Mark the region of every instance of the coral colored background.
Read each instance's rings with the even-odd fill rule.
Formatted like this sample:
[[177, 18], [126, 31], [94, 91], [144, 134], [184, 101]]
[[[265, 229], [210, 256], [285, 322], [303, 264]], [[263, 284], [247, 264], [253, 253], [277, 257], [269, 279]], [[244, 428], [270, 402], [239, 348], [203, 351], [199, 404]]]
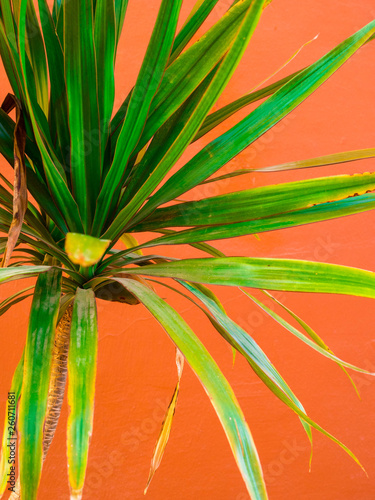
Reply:
[[[375, 498], [374, 384], [369, 376], [353, 374], [363, 400], [358, 399], [347, 378], [336, 365], [313, 352], [256, 309], [240, 291], [216, 287], [229, 314], [255, 337], [303, 403], [309, 415], [351, 448], [367, 470], [369, 477], [338, 447], [314, 431], [314, 454], [311, 473], [308, 469], [309, 445], [297, 417], [268, 391], [239, 356], [233, 369], [231, 350], [213, 330], [204, 316], [189, 303], [162, 290], [162, 295], [178, 308], [209, 349], [234, 388], [259, 448], [271, 500], [370, 500]], [[100, 334], [94, 431], [91, 445], [84, 498], [92, 500], [126, 499], [137, 500], [142, 498], [153, 450], [165, 409], [172, 394], [176, 379], [173, 344], [142, 306], [111, 305], [98, 301]], [[319, 90], [284, 121], [231, 162], [225, 171], [246, 166], [265, 166], [347, 150], [374, 147], [375, 89], [373, 82], [375, 43], [363, 48]], [[319, 33], [319, 37], [280, 73], [281, 77], [315, 60], [375, 17], [374, 0], [302, 0], [275, 0], [266, 10], [247, 52], [218, 107], [249, 91], [273, 73], [305, 43]], [[185, 367], [179, 402], [169, 445], [148, 493], [149, 500], [246, 500], [248, 496], [223, 432], [205, 393], [190, 368]], [[230, 255], [298, 258], [355, 266], [375, 271], [374, 254], [374, 212], [329, 222], [265, 234], [258, 241], [252, 236], [217, 243], [218, 248]], [[338, 356], [375, 372], [375, 309], [372, 300], [351, 297], [305, 294], [279, 293], [278, 297], [317, 331]], [[160, 2], [153, 0], [133, 0], [130, 6], [118, 55], [116, 108], [121, 102], [134, 82]], [[0, 415], [2, 421], [10, 380], [24, 345], [30, 298], [0, 318], [1, 338], [0, 363], [1, 368]], [[324, 175], [374, 170], [372, 160], [305, 171], [247, 176], [198, 190], [193, 197], [209, 196], [242, 188]], [[68, 498], [65, 434], [67, 410], [66, 402], [57, 433], [44, 467], [39, 496], [40, 500]], [[158, 251], [183, 257], [202, 253], [181, 248]], [[221, 0], [206, 26], [218, 19], [230, 2]], [[1, 299], [24, 285], [20, 281], [0, 288]], [[1, 99], [10, 88], [1, 67]], [[211, 134], [185, 154], [187, 159], [215, 134]], [[185, 0], [181, 19], [186, 17], [195, 1]], [[223, 131], [245, 114], [247, 109], [220, 127]], [[1, 170], [10, 173], [8, 166], [1, 160]]]

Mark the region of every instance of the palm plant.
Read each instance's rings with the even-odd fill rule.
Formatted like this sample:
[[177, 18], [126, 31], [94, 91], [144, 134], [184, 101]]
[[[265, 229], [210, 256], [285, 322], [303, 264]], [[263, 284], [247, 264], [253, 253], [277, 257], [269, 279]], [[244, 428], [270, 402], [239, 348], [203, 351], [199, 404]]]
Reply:
[[[161, 460], [169, 436], [185, 358], [202, 383], [218, 415], [251, 498], [257, 500], [268, 498], [253, 438], [232, 389], [207, 350], [179, 314], [154, 291], [164, 286], [186, 297], [204, 313], [220, 335], [242, 356], [273, 394], [298, 415], [310, 440], [313, 427], [337, 443], [358, 463], [352, 451], [307, 416], [303, 406], [251, 336], [227, 315], [219, 299], [206, 284], [274, 290], [347, 294], [375, 298], [375, 273], [354, 268], [300, 260], [239, 257], [228, 257], [206, 242], [298, 226], [375, 209], [375, 174], [340, 175], [267, 186], [181, 203], [180, 196], [204, 184], [255, 171], [248, 168], [213, 177], [222, 167], [292, 111], [375, 35], [374, 20], [313, 64], [277, 82], [250, 93], [215, 112], [211, 111], [238, 65], [269, 0], [236, 0], [229, 3], [227, 12], [196, 42], [191, 41], [219, 0], [197, 0], [181, 30], [176, 29], [183, 0], [162, 0], [156, 22], [135, 86], [113, 117], [115, 88], [114, 69], [117, 48], [129, 0], [55, 0], [51, 9], [46, 0], [38, 0], [37, 8], [31, 0], [0, 0], [0, 54], [14, 94], [6, 96], [0, 112], [0, 152], [14, 168], [14, 185], [0, 173], [0, 230], [6, 234], [0, 241], [2, 255], [1, 282], [37, 276], [36, 284], [13, 295], [0, 303], [0, 315], [33, 293], [26, 345], [12, 382], [13, 400], [8, 401], [0, 467], [1, 496], [11, 486], [13, 498], [36, 499], [43, 462], [57, 426], [67, 379], [70, 410], [67, 433], [67, 453], [71, 499], [82, 498], [92, 425], [97, 351], [97, 299], [122, 302], [127, 306], [142, 303], [161, 324], [176, 347], [178, 380], [153, 456], [149, 483]], [[297, 328], [244, 290], [253, 302], [309, 346], [342, 367], [368, 373], [338, 358], [308, 325], [283, 305], [285, 312], [300, 324]], [[230, 129], [207, 144], [185, 164], [176, 164], [188, 147], [244, 107], [261, 100], [261, 104]], [[317, 167], [375, 156], [375, 148], [342, 153], [271, 167], [270, 171]], [[148, 251], [162, 245], [188, 245], [205, 253], [205, 258], [174, 259]], [[8, 482], [16, 470], [8, 443], [17, 441], [19, 481]], [[147, 233], [141, 245], [135, 238], [135, 233]], [[116, 244], [121, 240], [127, 248], [121, 251]], [[16, 120], [8, 115], [15, 108]]]

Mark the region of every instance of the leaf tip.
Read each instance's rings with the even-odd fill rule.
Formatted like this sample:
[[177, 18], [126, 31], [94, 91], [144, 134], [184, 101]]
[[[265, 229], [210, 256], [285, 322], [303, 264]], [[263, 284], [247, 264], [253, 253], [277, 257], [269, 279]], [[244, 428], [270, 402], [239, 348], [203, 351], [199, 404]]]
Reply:
[[111, 240], [106, 240], [93, 237], [88, 235], [75, 233], [68, 233], [66, 236], [65, 245], [65, 249], [71, 261], [75, 264], [77, 264], [83, 267], [87, 267], [96, 264], [101, 259], [111, 242]]
[[70, 500], [82, 500], [82, 489], [78, 490], [72, 490], [70, 496]]

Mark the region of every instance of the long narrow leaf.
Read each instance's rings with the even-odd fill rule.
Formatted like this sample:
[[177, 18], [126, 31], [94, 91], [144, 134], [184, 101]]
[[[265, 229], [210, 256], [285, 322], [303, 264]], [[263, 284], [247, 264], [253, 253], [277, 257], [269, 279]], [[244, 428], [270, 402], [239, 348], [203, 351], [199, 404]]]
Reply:
[[158, 209], [151, 216], [138, 226], [137, 230], [157, 229], [159, 227], [173, 227], [228, 224], [263, 218], [275, 215], [311, 207], [318, 204], [337, 201], [350, 196], [365, 194], [368, 190], [375, 190], [375, 174], [367, 174], [343, 175], [278, 184], [225, 194], [192, 202], [181, 203], [165, 208]]
[[77, 0], [64, 2], [64, 59], [68, 101], [68, 120], [71, 139], [70, 150], [70, 170], [74, 195], [80, 211], [85, 232], [90, 229], [96, 204], [96, 200], [100, 190], [101, 168], [101, 130], [99, 121], [98, 98], [98, 87], [96, 75], [96, 60], [95, 56], [93, 8], [91, 0]]
[[27, 292], [34, 288], [35, 287], [31, 286], [8, 297], [0, 303], [0, 316], [4, 314], [14, 305], [24, 300], [33, 294], [28, 294], [24, 293]]
[[294, 161], [272, 166], [253, 169], [251, 168], [239, 169], [232, 172], [203, 181], [201, 184], [206, 184], [256, 172], [263, 173], [283, 171], [287, 171], [297, 169], [313, 168], [322, 166], [326, 166], [365, 159], [373, 158], [375, 155], [375, 148], [368, 148], [364, 149], [337, 153], [318, 157], [313, 159]]
[[26, 170], [25, 157], [26, 133], [24, 121], [20, 103], [15, 96], [9, 95], [2, 105], [3, 109], [8, 113], [15, 105], [16, 109], [16, 125], [14, 131], [14, 182], [13, 205], [13, 218], [8, 235], [8, 241], [1, 265], [7, 267], [14, 248], [16, 246], [27, 208], [27, 191]]
[[35, 101], [35, 96], [29, 91], [29, 87], [30, 80], [27, 72], [26, 41], [25, 35], [26, 25], [26, 11], [28, 0], [20, 0], [19, 28], [19, 50], [23, 76], [23, 80], [25, 84], [27, 105], [32, 123], [36, 141], [41, 154], [46, 175], [51, 192], [59, 209], [71, 230], [79, 232], [83, 232], [83, 227], [79, 218], [77, 218], [77, 206], [70, 192], [64, 179], [62, 167], [53, 151], [50, 141], [46, 135], [46, 129], [49, 126], [43, 118], [43, 114], [39, 107]]
[[[67, 232], [65, 222], [61, 214], [53, 202], [45, 184], [34, 171], [29, 162], [26, 158], [27, 176], [27, 187], [33, 197], [38, 199], [39, 204], [52, 220], [65, 232]], [[14, 134], [15, 124], [11, 118], [0, 108], [0, 152], [13, 167], [14, 151], [13, 153], [14, 143], [13, 138]], [[26, 155], [37, 163], [40, 156], [38, 149], [30, 140], [26, 139]]]
[[173, 45], [172, 52], [169, 62], [171, 64], [180, 54], [209, 15], [220, 0], [197, 0], [195, 5], [188, 18], [176, 37]]
[[370, 193], [334, 202], [319, 204], [313, 207], [256, 220], [237, 223], [203, 227], [176, 232], [150, 241], [139, 247], [143, 248], [166, 244], [190, 244], [198, 242], [224, 239], [237, 237], [252, 234], [294, 227], [301, 225], [313, 223], [351, 215], [361, 213], [375, 208], [375, 193]]
[[68, 361], [68, 375], [69, 379], [68, 392], [68, 403], [70, 407], [70, 412], [68, 420], [67, 443], [68, 467], [71, 496], [71, 500], [78, 500], [82, 498], [82, 492], [86, 471], [90, 438], [92, 433], [94, 401], [97, 352], [97, 318], [95, 297], [92, 289], [84, 290], [78, 288], [74, 300]]
[[204, 96], [220, 66], [217, 65], [193, 93], [171, 117], [162, 125], [153, 138], [144, 155], [140, 161], [134, 167], [134, 173], [129, 172], [125, 172], [125, 178], [127, 173], [130, 178], [122, 197], [118, 206], [119, 210], [123, 209], [137, 193], [140, 185], [144, 184], [147, 180], [150, 174], [150, 170], [147, 166], [152, 166], [157, 164], [166, 145], [173, 143], [174, 139], [178, 137], [185, 124], [186, 118], [192, 115]]
[[[119, 234], [134, 214], [184, 152], [213, 105], [221, 94], [239, 63], [254, 32], [259, 20], [265, 0], [255, 0], [247, 10], [235, 40], [220, 65], [214, 77], [198, 105], [188, 118], [179, 133], [172, 136], [166, 144], [161, 147], [157, 164], [149, 165], [147, 161], [147, 152], [143, 161], [137, 169], [135, 174], [142, 173], [142, 169], [153, 169], [148, 178], [139, 189], [136, 195], [118, 215], [105, 235], [111, 239]], [[132, 182], [137, 183], [137, 174], [132, 178]]]
[[128, 0], [114, 0], [115, 4], [116, 27], [116, 45], [117, 45], [120, 37], [124, 21], [127, 8], [128, 4]]
[[15, 21], [12, 9], [12, 5], [10, 0], [3, 0], [0, 7], [2, 16], [0, 23], [0, 50], [3, 64], [12, 87], [13, 91], [19, 99], [22, 95], [22, 91], [19, 76], [17, 69], [19, 66], [19, 61], [17, 61], [16, 51], [15, 49], [17, 42], [16, 36]]
[[343, 42], [318, 61], [297, 75], [240, 122], [225, 133], [210, 143], [204, 148], [165, 183], [161, 189], [154, 195], [143, 210], [144, 214], [151, 213], [154, 208], [175, 198], [194, 187], [212, 175], [268, 130], [275, 125], [309, 96], [363, 45], [367, 42], [375, 32], [375, 21], [373, 21]]
[[25, 353], [22, 389], [22, 394], [19, 411], [19, 431], [20, 435], [19, 452], [20, 483], [22, 492], [23, 500], [36, 500], [42, 467], [43, 451], [43, 429], [47, 405], [50, 370], [52, 361], [52, 349], [58, 313], [61, 290], [61, 270], [51, 269], [49, 271], [39, 276], [35, 289], [30, 318]]
[[39, 11], [45, 44], [49, 69], [50, 83], [49, 121], [52, 139], [56, 137], [60, 160], [66, 167], [68, 164], [67, 158], [70, 145], [66, 88], [64, 70], [64, 60], [62, 48], [51, 13], [46, 0], [38, 0]]
[[264, 258], [228, 257], [229, 258], [188, 259], [153, 265], [149, 265], [138, 269], [123, 269], [122, 272], [137, 275], [167, 277], [201, 283], [210, 284], [247, 287], [274, 290], [341, 294], [375, 298], [375, 273], [351, 267], [300, 260]]
[[63, 3], [63, 0], [53, 0], [52, 14], [55, 25], [57, 25], [57, 23], [59, 16], [61, 12], [61, 8]]
[[149, 309], [151, 313], [161, 324], [183, 355], [201, 382], [209, 396], [226, 434], [233, 453], [252, 500], [266, 500], [267, 496], [258, 455], [250, 431], [234, 394], [227, 381], [206, 349], [188, 326], [172, 307], [147, 287], [134, 280], [118, 279], [130, 292], [137, 296], [140, 301]]
[[17, 366], [11, 383], [11, 387], [8, 396], [6, 406], [2, 444], [1, 450], [0, 469], [0, 497], [2, 497], [5, 491], [7, 485], [11, 488], [16, 477], [16, 464], [17, 435], [16, 426], [18, 410], [18, 405], [21, 393], [23, 375], [24, 359], [24, 354]]
[[36, 95], [38, 103], [46, 116], [48, 113], [48, 75], [45, 51], [43, 39], [34, 6], [34, 3], [29, 1], [27, 4], [26, 15], [26, 31], [27, 35], [26, 48], [28, 53], [35, 82]]
[[172, 3], [168, 0], [163, 0], [156, 23], [134, 90], [132, 94], [126, 116], [117, 143], [113, 163], [104, 181], [97, 204], [94, 226], [95, 235], [99, 234], [103, 226], [107, 212], [114, 194], [119, 191], [119, 183], [122, 179], [125, 167], [134, 148], [137, 144], [142, 133], [152, 100], [159, 85], [168, 60], [176, 28], [182, 0], [176, 0]]
[[[332, 351], [318, 334], [303, 320], [281, 302], [274, 297], [267, 291], [262, 291], [266, 296], [270, 298], [290, 315], [302, 328], [313, 341], [319, 346], [326, 351], [334, 355], [333, 351]], [[336, 361], [336, 362], [346, 375], [353, 386], [360, 399], [360, 395], [355, 383], [350, 375], [341, 362]], [[246, 292], [243, 290], [244, 294]], [[277, 318], [273, 318], [277, 320], [278, 322]]]
[[270, 96], [300, 73], [302, 69], [265, 87], [251, 92], [237, 99], [231, 103], [208, 115], [198, 132], [194, 138], [194, 141], [198, 140], [237, 112], [247, 106], [253, 103]]
[[173, 395], [162, 424], [162, 428], [155, 447], [151, 463], [150, 473], [144, 493], [146, 494], [156, 470], [159, 468], [165, 449], [169, 439], [174, 415], [176, 409], [180, 386], [181, 379], [184, 363], [184, 358], [181, 352], [176, 348], [176, 361], [178, 376], [178, 380]]
[[[271, 309], [264, 304], [255, 297], [248, 292], [244, 291], [245, 294], [258, 306], [278, 323], [294, 335], [305, 343], [310, 347], [318, 352], [322, 355], [336, 362], [341, 366], [352, 369], [352, 370], [363, 373], [370, 374], [367, 370], [362, 369], [354, 365], [344, 361], [339, 358], [332, 353], [324, 344], [324, 348], [321, 341], [318, 343], [314, 342], [307, 337]], [[314, 337], [317, 339], [317, 336]]]
[[[235, 323], [225, 314], [223, 314], [211, 300], [200, 293], [195, 287], [185, 282], [184, 286], [202, 301], [208, 309], [209, 313], [205, 313], [219, 332], [229, 343], [245, 357], [254, 371], [274, 394], [297, 414], [300, 418], [303, 424], [311, 442], [312, 442], [310, 425], [337, 444], [357, 463], [360, 464], [356, 456], [341, 442], [329, 433], [307, 416], [301, 404], [255, 342]], [[355, 368], [358, 372], [363, 370]]]
[[50, 268], [50, 266], [22, 266], [17, 268], [0, 268], [0, 283], [6, 282], [23, 278], [30, 277], [38, 276], [38, 274], [47, 272]]
[[303, 414], [301, 421], [309, 439], [312, 445], [312, 437], [310, 425], [302, 418], [307, 416], [304, 408], [300, 402], [265, 354], [252, 337], [234, 322], [220, 307], [213, 298], [200, 288], [203, 285], [194, 285], [180, 281], [180, 284], [183, 286], [206, 306], [207, 310], [199, 306], [222, 337], [237, 351], [242, 354], [257, 375], [265, 384], [282, 402], [295, 411], [297, 406], [299, 412]]
[[[241, 2], [223, 17], [196, 43], [167, 68], [151, 106], [147, 122], [147, 126], [142, 135], [142, 141], [139, 145], [140, 150], [156, 131], [182, 104], [192, 93], [222, 58], [234, 39], [251, 0], [246, 0], [245, 2]], [[115, 143], [119, 133], [119, 128], [123, 122], [127, 109], [127, 98], [116, 114], [112, 121], [111, 129]]]
[[105, 151], [110, 130], [110, 122], [113, 108], [115, 93], [114, 71], [116, 44], [116, 30], [115, 7], [113, 0], [97, 0], [95, 15], [95, 30], [94, 34], [96, 55], [96, 66], [98, 93], [100, 127], [102, 132], [100, 137], [101, 145], [102, 165], [101, 170], [104, 171], [104, 159]]

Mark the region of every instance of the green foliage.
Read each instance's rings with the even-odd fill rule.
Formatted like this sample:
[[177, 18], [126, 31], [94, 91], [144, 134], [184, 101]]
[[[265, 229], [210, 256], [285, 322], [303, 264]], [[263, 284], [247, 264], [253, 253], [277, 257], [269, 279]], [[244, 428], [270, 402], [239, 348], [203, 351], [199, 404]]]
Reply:
[[89, 442], [92, 433], [96, 370], [97, 352], [97, 321], [95, 296], [92, 290], [77, 289], [73, 310], [69, 351], [68, 366], [69, 381], [68, 400], [70, 408], [68, 423], [68, 431], [67, 448], [69, 476], [72, 498], [80, 498], [84, 484], [88, 456]]
[[[82, 498], [92, 428], [97, 350], [96, 298], [124, 303], [123, 308], [142, 303], [160, 323], [202, 383], [218, 416], [252, 500], [265, 500], [267, 496], [260, 463], [252, 435], [234, 393], [214, 360], [180, 315], [156, 293], [151, 283], [166, 287], [187, 298], [207, 316], [216, 331], [241, 355], [271, 392], [298, 415], [310, 441], [312, 426], [337, 443], [358, 463], [352, 451], [308, 417], [300, 401], [252, 337], [227, 315], [217, 296], [203, 284], [249, 287], [271, 290], [346, 294], [375, 299], [375, 274], [366, 270], [299, 260], [227, 257], [206, 242], [303, 225], [375, 209], [375, 174], [340, 175], [272, 185], [181, 203], [178, 198], [199, 185], [253, 172], [245, 168], [224, 175], [212, 176], [303, 102], [375, 34], [375, 20], [359, 30], [313, 64], [259, 90], [253, 91], [220, 109], [211, 111], [241, 60], [269, 0], [240, 0], [229, 2], [228, 11], [194, 42], [190, 43], [215, 7], [218, 0], [197, 0], [185, 23], [177, 30], [183, 0], [163, 0], [135, 85], [118, 110], [113, 109], [115, 92], [114, 69], [121, 30], [126, 19], [128, 0], [55, 0], [51, 10], [46, 0], [0, 0], [0, 54], [14, 94], [6, 98], [0, 112], [0, 153], [15, 168], [15, 186], [0, 173], [0, 231], [9, 235], [0, 239], [4, 267], [0, 269], [0, 283], [37, 276], [24, 355], [14, 375], [11, 390], [19, 401], [17, 431], [21, 437], [19, 446], [21, 499], [36, 499], [44, 455], [43, 434], [46, 425], [53, 356], [54, 333], [58, 320], [71, 319], [68, 398], [71, 412], [68, 423], [68, 464], [72, 500]], [[335, 356], [318, 334], [283, 304], [284, 312], [298, 322], [301, 331], [249, 294], [249, 298], [289, 332], [343, 369], [363, 370]], [[270, 167], [263, 172], [315, 167], [374, 157], [374, 149], [347, 152]], [[189, 146], [243, 108], [266, 99], [229, 130], [211, 141], [184, 164], [183, 156]], [[189, 245], [211, 256], [204, 259], [172, 259], [146, 251], [160, 245]], [[179, 386], [179, 381], [155, 450], [150, 479], [157, 468], [169, 437]], [[0, 315], [28, 296], [32, 286], [10, 296], [0, 304]], [[4, 491], [8, 453], [3, 435], [0, 487]], [[136, 235], [147, 230], [162, 235], [143, 237], [139, 246]], [[16, 123], [8, 114], [15, 105], [17, 110]], [[118, 241], [126, 244], [126, 251], [116, 248]], [[170, 175], [179, 160], [179, 168]]]
[[48, 396], [48, 392], [52, 359], [52, 349], [58, 314], [61, 291], [61, 270], [52, 268], [40, 275], [35, 288], [26, 343], [18, 422], [18, 428], [20, 436], [19, 455], [20, 478], [23, 498], [30, 499], [36, 499], [42, 468], [43, 446], [43, 430]]

